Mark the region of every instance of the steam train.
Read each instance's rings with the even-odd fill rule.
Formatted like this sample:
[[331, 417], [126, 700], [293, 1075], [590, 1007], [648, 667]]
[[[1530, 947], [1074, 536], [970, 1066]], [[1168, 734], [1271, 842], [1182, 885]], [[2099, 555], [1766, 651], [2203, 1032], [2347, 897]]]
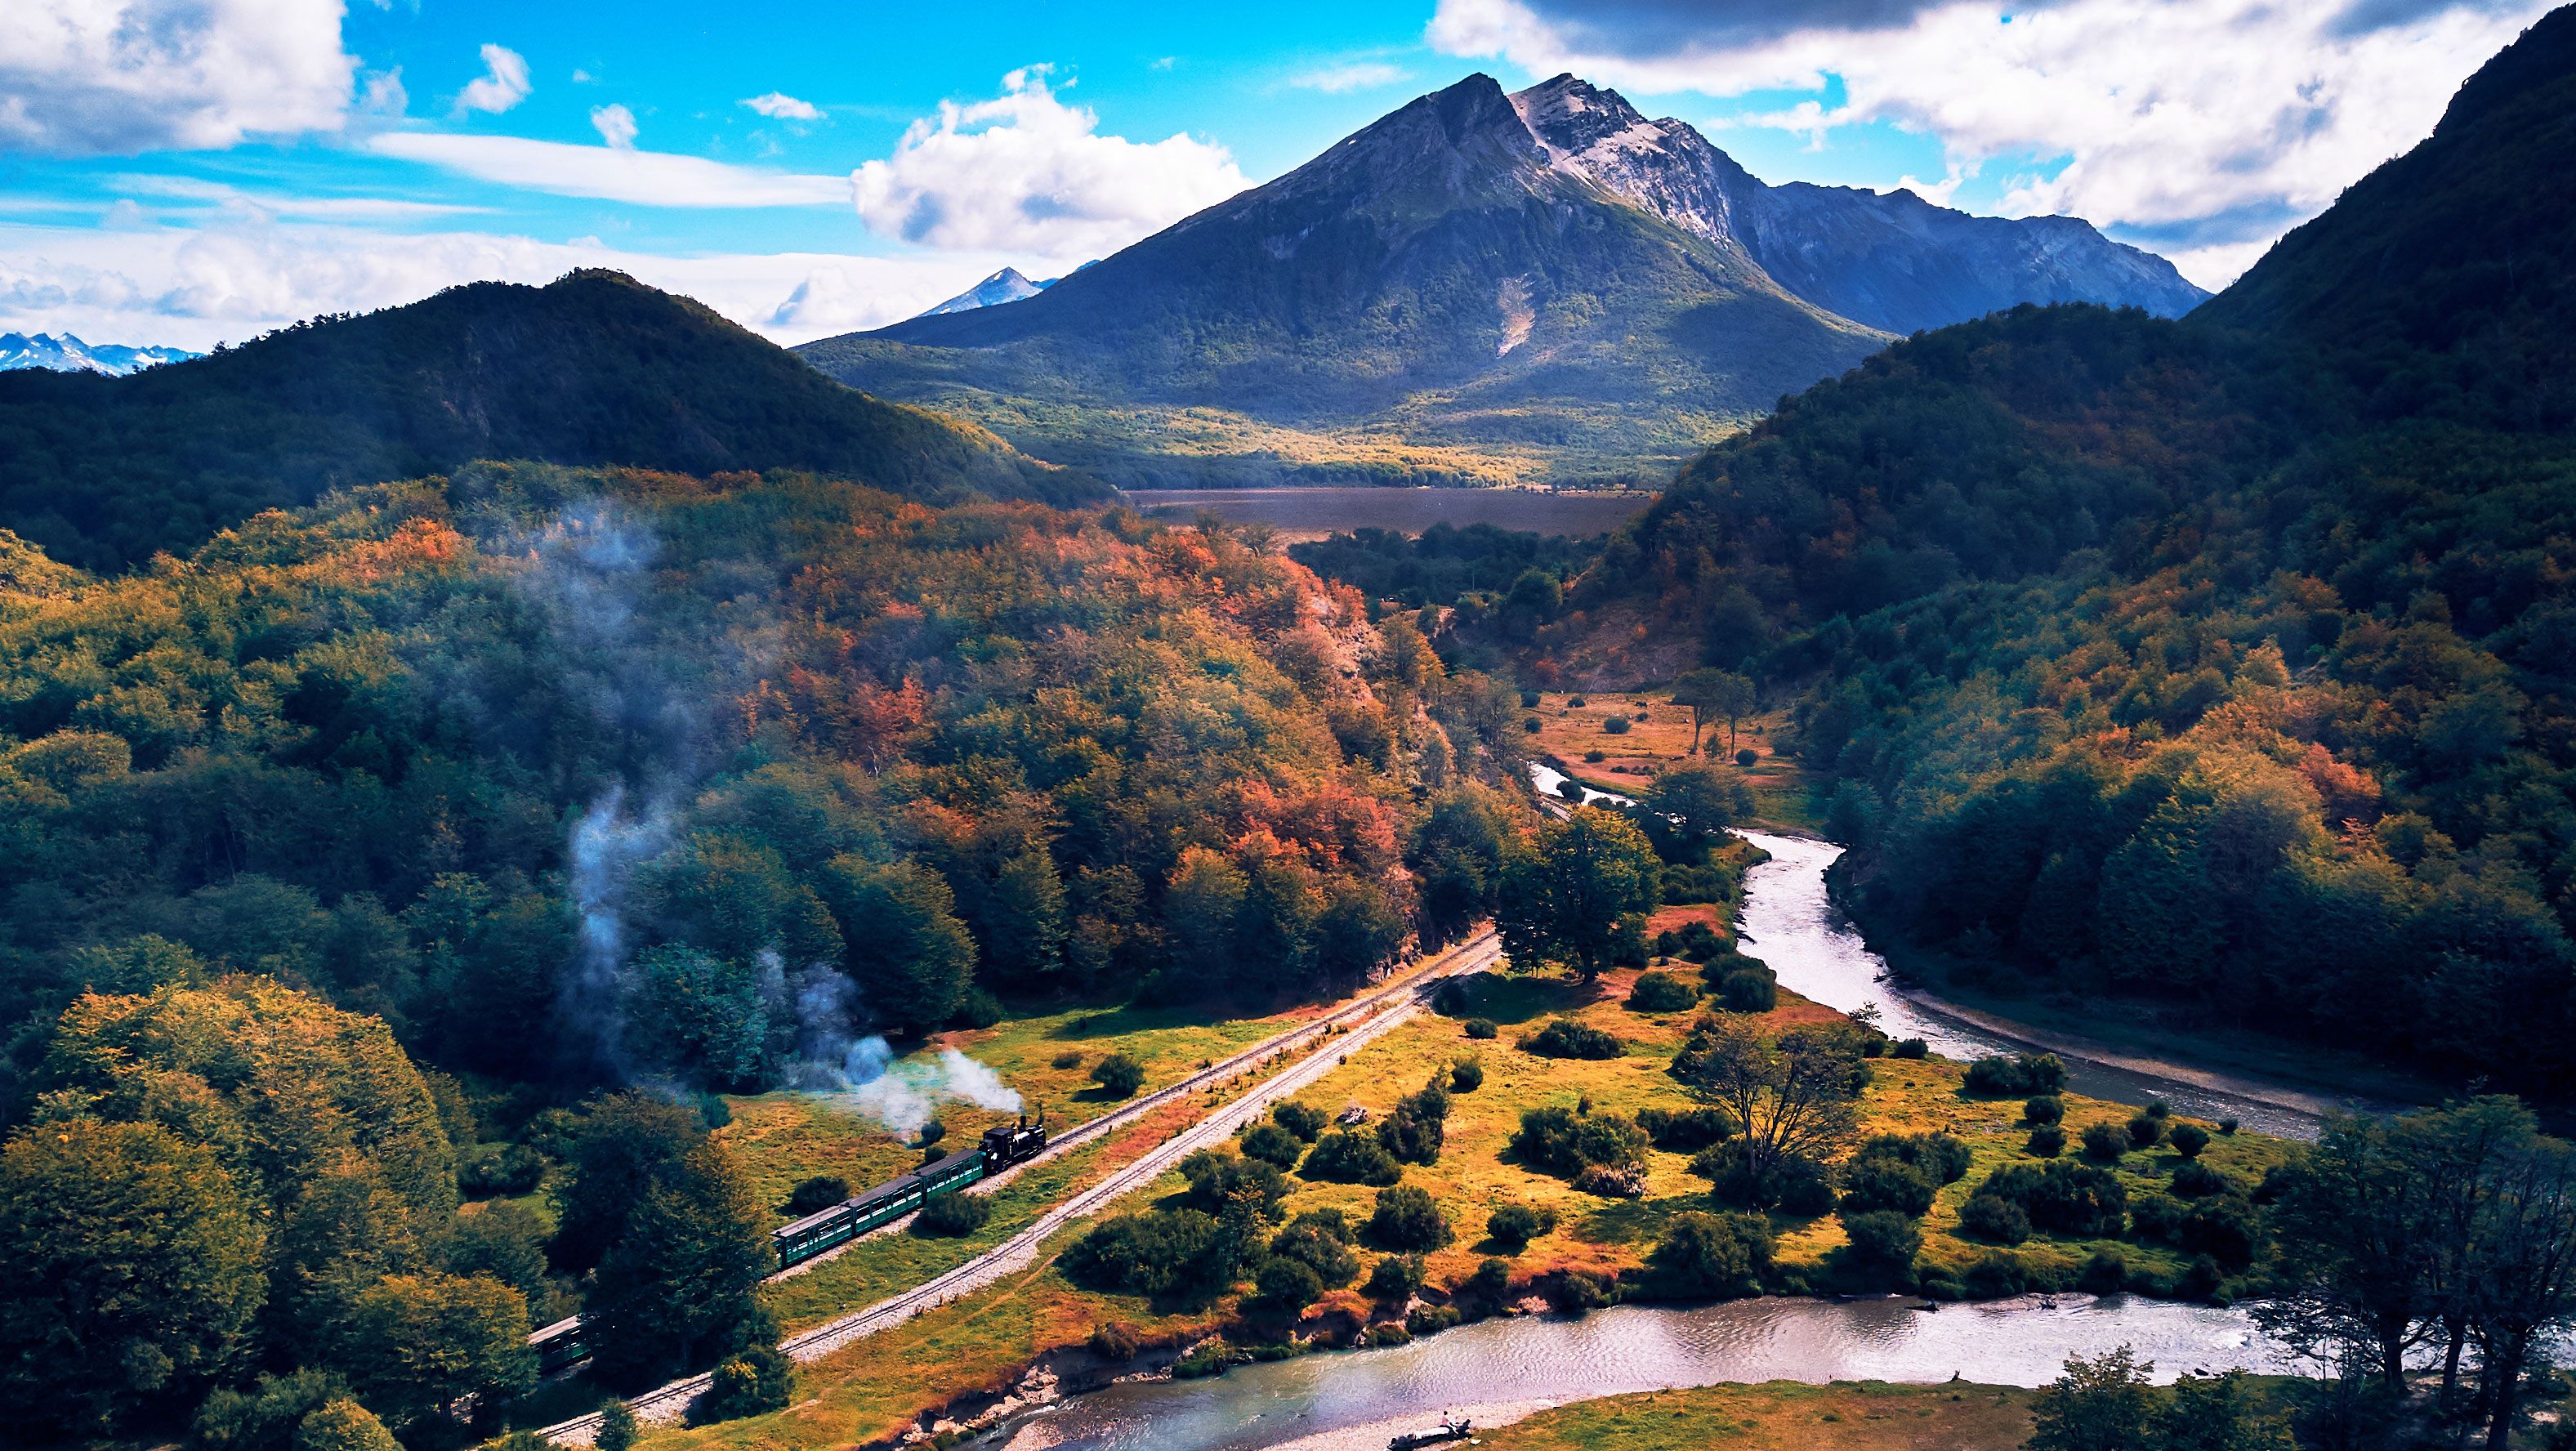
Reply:
[[[810, 1260], [869, 1231], [917, 1211], [938, 1195], [953, 1192], [1042, 1152], [1048, 1143], [1042, 1107], [1035, 1125], [1024, 1116], [1014, 1125], [1000, 1125], [984, 1131], [978, 1148], [949, 1155], [772, 1232], [780, 1271]], [[573, 1317], [545, 1327], [528, 1337], [538, 1354], [541, 1373], [551, 1373], [579, 1363], [590, 1355], [582, 1317]]]

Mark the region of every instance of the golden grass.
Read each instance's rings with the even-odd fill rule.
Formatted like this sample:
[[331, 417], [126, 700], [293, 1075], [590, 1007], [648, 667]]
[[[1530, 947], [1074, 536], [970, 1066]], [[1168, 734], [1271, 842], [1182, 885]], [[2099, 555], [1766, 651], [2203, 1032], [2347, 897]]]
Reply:
[[[1659, 771], [1692, 759], [1692, 716], [1689, 708], [1672, 703], [1668, 690], [1541, 692], [1539, 706], [1524, 713], [1541, 721], [1536, 750], [1561, 760], [1570, 774], [1596, 788], [1634, 797], [1640, 795]], [[1703, 759], [1732, 767], [1734, 750], [1754, 750], [1756, 761], [1742, 772], [1755, 792], [1759, 817], [1768, 824], [1811, 830], [1817, 822], [1806, 773], [1795, 760], [1776, 754], [1770, 735], [1787, 724], [1786, 713], [1774, 711], [1740, 720], [1731, 748], [1724, 720], [1711, 721], [1699, 736]], [[1606, 728], [1612, 717], [1630, 719], [1628, 731], [1615, 735]], [[1603, 759], [1586, 759], [1597, 750]]]
[[1505, 1451], [1668, 1451], [1696, 1451], [1717, 1445], [1756, 1451], [2017, 1451], [2030, 1433], [2033, 1391], [1964, 1384], [1921, 1386], [1866, 1382], [1814, 1386], [1788, 1382], [1683, 1389], [1604, 1398], [1549, 1410], [1480, 1436], [1484, 1444]]

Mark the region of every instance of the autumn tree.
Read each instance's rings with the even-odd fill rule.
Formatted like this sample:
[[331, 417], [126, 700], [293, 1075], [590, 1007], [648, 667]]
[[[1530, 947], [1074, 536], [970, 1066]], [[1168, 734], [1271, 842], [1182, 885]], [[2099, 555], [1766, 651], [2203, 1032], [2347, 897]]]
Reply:
[[1508, 952], [1522, 965], [1557, 964], [1569, 966], [1588, 981], [1610, 963], [1623, 937], [1622, 919], [1652, 911], [1657, 901], [1657, 863], [1652, 847], [1633, 822], [1599, 807], [1576, 807], [1563, 819], [1544, 823], [1508, 862], [1496, 917]]
[[1708, 721], [1713, 718], [1727, 721], [1730, 751], [1734, 748], [1736, 723], [1755, 708], [1757, 694], [1753, 682], [1740, 674], [1704, 667], [1687, 673], [1674, 683], [1672, 700], [1692, 710], [1694, 731], [1691, 752], [1699, 753], [1701, 735]]
[[509, 1403], [536, 1385], [536, 1354], [527, 1342], [528, 1314], [520, 1292], [491, 1279], [433, 1274], [384, 1276], [358, 1295], [336, 1330], [331, 1357], [363, 1402], [403, 1432], [444, 1415], [469, 1397], [488, 1409]]

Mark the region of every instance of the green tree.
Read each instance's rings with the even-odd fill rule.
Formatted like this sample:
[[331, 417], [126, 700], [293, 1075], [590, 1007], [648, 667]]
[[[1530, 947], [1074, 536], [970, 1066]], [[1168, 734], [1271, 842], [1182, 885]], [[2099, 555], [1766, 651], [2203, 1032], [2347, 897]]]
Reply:
[[1755, 708], [1758, 693], [1752, 681], [1740, 675], [1708, 667], [1688, 672], [1673, 685], [1672, 700], [1692, 710], [1694, 731], [1691, 753], [1699, 753], [1701, 735], [1710, 718], [1723, 719], [1728, 723], [1730, 752], [1734, 748], [1736, 723]]
[[327, 1401], [306, 1415], [298, 1425], [293, 1440], [293, 1451], [398, 1451], [398, 1443], [377, 1416], [358, 1402], [344, 1397]]
[[1771, 1269], [1773, 1246], [1768, 1224], [1756, 1215], [1688, 1212], [1675, 1216], [1647, 1258], [1648, 1271], [1657, 1292], [1671, 1298], [1694, 1299], [1733, 1298], [1759, 1293], [1761, 1278]]
[[335, 1332], [331, 1357], [363, 1402], [381, 1412], [395, 1427], [407, 1430], [442, 1415], [467, 1396], [486, 1406], [505, 1405], [534, 1387], [537, 1373], [535, 1352], [527, 1343], [529, 1320], [525, 1301], [516, 1290], [489, 1278], [428, 1275], [388, 1275], [359, 1294]]
[[605, 1096], [584, 1106], [571, 1130], [566, 1172], [553, 1188], [558, 1226], [548, 1254], [556, 1265], [575, 1272], [590, 1270], [622, 1235], [628, 1217], [649, 1186], [667, 1174], [706, 1137], [697, 1116], [687, 1108], [652, 1095], [630, 1092]]
[[2151, 1363], [2138, 1362], [2129, 1347], [2122, 1346], [2089, 1360], [2071, 1355], [2058, 1378], [2040, 1392], [2033, 1411], [2034, 1429], [2026, 1451], [2150, 1451], [2149, 1427]]
[[590, 1311], [595, 1364], [612, 1383], [629, 1382], [693, 1363], [738, 1344], [760, 1315], [754, 1291], [777, 1261], [768, 1234], [770, 1221], [741, 1166], [721, 1144], [702, 1140], [677, 1161], [663, 1165], [638, 1196], [617, 1239], [599, 1263]]
[[1121, 1099], [1131, 1097], [1143, 1086], [1145, 1075], [1142, 1066], [1123, 1054], [1114, 1053], [1104, 1057], [1095, 1064], [1089, 1076], [1108, 1096]]
[[1809, 1026], [1771, 1033], [1747, 1018], [1716, 1015], [1703, 1018], [1674, 1061], [1672, 1074], [1727, 1110], [1741, 1129], [1735, 1146], [1751, 1174], [1760, 1181], [1790, 1158], [1821, 1158], [1848, 1141], [1858, 1126], [1858, 1096], [1868, 1080], [1863, 1031], [1850, 1023]]
[[792, 1360], [775, 1346], [755, 1345], [717, 1364], [711, 1375], [711, 1383], [698, 1409], [702, 1421], [717, 1421], [782, 1410], [794, 1401], [794, 1369]]
[[1657, 863], [1651, 846], [1632, 821], [1596, 807], [1576, 807], [1562, 820], [1544, 823], [1510, 861], [1497, 917], [1507, 951], [1525, 967], [1546, 963], [1568, 965], [1588, 981], [1612, 961], [1621, 935], [1620, 918], [1650, 911], [1657, 905]]
[[2213, 1376], [2186, 1374], [2178, 1379], [2164, 1403], [2154, 1413], [2150, 1424], [2153, 1451], [2295, 1451], [2296, 1443], [2283, 1419], [2260, 1411], [2243, 1371], [2229, 1371]]
[[889, 1021], [919, 1031], [933, 1030], [953, 1017], [972, 983], [976, 957], [975, 942], [955, 913], [954, 895], [943, 877], [916, 863], [877, 864], [849, 854], [831, 860], [823, 877], [823, 895], [842, 928], [845, 968], [861, 989], [871, 1010]]
[[595, 1451], [630, 1451], [640, 1436], [640, 1426], [632, 1406], [624, 1400], [612, 1398], [601, 1410], [601, 1422], [594, 1440]]
[[445, 1247], [444, 1264], [451, 1275], [488, 1277], [516, 1290], [534, 1311], [547, 1292], [547, 1264], [543, 1248], [547, 1233], [541, 1217], [527, 1205], [506, 1201], [487, 1203], [477, 1212], [460, 1216]]
[[265, 1291], [260, 1223], [214, 1154], [154, 1124], [112, 1124], [75, 1119], [27, 1128], [0, 1151], [0, 1382], [18, 1416], [68, 1434], [86, 1436], [111, 1430], [128, 1416], [220, 1378], [245, 1361]]
[[1710, 843], [1728, 827], [1750, 815], [1755, 807], [1751, 790], [1737, 773], [1705, 762], [1677, 765], [1660, 772], [1645, 790], [1643, 800], [1650, 832], [1670, 835], [1675, 843], [1674, 860], [1698, 860]]

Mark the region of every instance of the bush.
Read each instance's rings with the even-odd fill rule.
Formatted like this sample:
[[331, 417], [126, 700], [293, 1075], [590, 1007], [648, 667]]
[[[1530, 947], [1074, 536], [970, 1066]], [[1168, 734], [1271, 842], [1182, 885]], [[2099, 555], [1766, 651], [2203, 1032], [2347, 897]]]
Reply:
[[1123, 1054], [1111, 1054], [1095, 1065], [1089, 1076], [1091, 1081], [1100, 1086], [1109, 1096], [1122, 1099], [1133, 1096], [1145, 1082], [1143, 1067]]
[[1725, 1011], [1746, 1014], [1772, 1012], [1777, 1005], [1777, 985], [1773, 974], [1765, 968], [1749, 966], [1735, 969], [1724, 974], [1717, 984], [1718, 1003]]
[[2020, 1204], [1996, 1195], [1978, 1194], [1970, 1197], [1962, 1207], [1959, 1220], [1959, 1232], [1969, 1237], [2005, 1245], [2017, 1245], [2027, 1240], [2033, 1230], [2029, 1216]]
[[793, 1401], [793, 1362], [775, 1347], [755, 1346], [718, 1364], [711, 1375], [711, 1383], [694, 1407], [694, 1415], [702, 1422], [720, 1421], [784, 1409]]
[[2097, 1294], [2117, 1293], [2127, 1284], [2128, 1272], [2125, 1257], [2116, 1249], [2105, 1248], [2094, 1252], [2080, 1272], [2079, 1283], [2084, 1290]]
[[548, 1163], [544, 1156], [533, 1148], [523, 1144], [483, 1145], [470, 1150], [459, 1163], [456, 1172], [460, 1193], [469, 1200], [531, 1193], [541, 1184]]
[[2117, 1163], [2131, 1147], [2130, 1135], [2123, 1127], [2109, 1123], [2096, 1123], [2083, 1130], [2082, 1139], [2086, 1156], [2099, 1162]]
[[2233, 1136], [2238, 1130], [2240, 1125], [2238, 1119], [2231, 1117], [2224, 1117], [2218, 1121], [2217, 1128], [2218, 1133], [2223, 1136]]
[[2167, 1195], [2149, 1194], [2136, 1199], [2131, 1206], [2132, 1233], [2140, 1240], [2158, 1240], [2170, 1243], [2177, 1240], [2185, 1210], [2183, 1203]]
[[1625, 1049], [1619, 1039], [1604, 1030], [1560, 1017], [1551, 1019], [1535, 1032], [1521, 1039], [1518, 1046], [1536, 1055], [1555, 1058], [1599, 1061], [1619, 1058]]
[[1480, 1058], [1470, 1054], [1453, 1061], [1449, 1071], [1450, 1091], [1457, 1093], [1474, 1092], [1482, 1086], [1485, 1074]]
[[2260, 1225], [2255, 1209], [2243, 1199], [2232, 1196], [2219, 1196], [2199, 1201], [2186, 1210], [2176, 1238], [2181, 1249], [2211, 1258], [2231, 1272], [2240, 1273], [2250, 1267], [2259, 1244]]
[[1736, 750], [1734, 757], [1735, 762], [1740, 770], [1750, 770], [1759, 762], [1759, 753], [1752, 748], [1747, 747]]
[[1379, 1143], [1400, 1162], [1428, 1165], [1437, 1163], [1445, 1138], [1445, 1121], [1449, 1106], [1449, 1094], [1435, 1083], [1399, 1100], [1394, 1110], [1376, 1127]]
[[594, 1451], [630, 1451], [640, 1436], [640, 1426], [631, 1405], [622, 1399], [612, 1399], [601, 1409], [602, 1421], [595, 1435]]
[[2028, 1269], [2018, 1256], [2001, 1252], [1989, 1252], [1969, 1268], [1963, 1280], [1964, 1287], [1970, 1295], [1979, 1298], [2000, 1298], [2023, 1294], [2029, 1287]]
[[1003, 1020], [1007, 1012], [998, 998], [987, 989], [977, 986], [969, 989], [960, 1000], [958, 1006], [949, 1018], [949, 1026], [972, 1030], [992, 1027]]
[[1839, 1207], [1845, 1217], [1886, 1211], [1917, 1219], [1929, 1210], [1939, 1188], [1926, 1168], [1894, 1157], [1860, 1155], [1844, 1166]]
[[1403, 1174], [1399, 1162], [1381, 1145], [1375, 1135], [1339, 1130], [1323, 1136], [1308, 1154], [1300, 1174], [1311, 1180], [1383, 1186], [1397, 1184]]
[[1631, 1164], [1621, 1165], [1598, 1164], [1587, 1166], [1575, 1175], [1571, 1185], [1576, 1191], [1607, 1198], [1636, 1198], [1644, 1196], [1647, 1186], [1647, 1177], [1642, 1165]]
[[2023, 1119], [2025, 1123], [2035, 1126], [2054, 1126], [2062, 1122], [2064, 1112], [2062, 1098], [2053, 1094], [2044, 1094], [2031, 1097], [2025, 1101]]
[[1543, 1172], [1572, 1177], [1591, 1167], [1602, 1166], [1625, 1169], [1637, 1165], [1647, 1142], [1645, 1133], [1636, 1124], [1618, 1115], [1583, 1116], [1560, 1106], [1525, 1111], [1509, 1146], [1523, 1164]]
[[2234, 1179], [2209, 1165], [2195, 1160], [2187, 1160], [2176, 1166], [2169, 1180], [2171, 1191], [2182, 1198], [2197, 1199], [2235, 1191], [2238, 1187]]
[[2213, 1256], [2201, 1255], [2194, 1259], [2174, 1286], [2175, 1295], [2182, 1298], [2209, 1299], [2217, 1294], [2223, 1283], [2222, 1266]]
[[1293, 1100], [1276, 1104], [1271, 1111], [1272, 1121], [1304, 1143], [1315, 1143], [1328, 1123], [1328, 1116], [1322, 1111]]
[[1057, 1054], [1050, 1060], [1053, 1067], [1060, 1070], [1069, 1070], [1079, 1067], [1085, 1058], [1079, 1050], [1067, 1050]]
[[792, 1217], [802, 1218], [839, 1204], [850, 1197], [850, 1186], [845, 1178], [827, 1175], [810, 1177], [799, 1182], [792, 1190], [784, 1211]]
[[1426, 1306], [1415, 1307], [1407, 1315], [1404, 1327], [1410, 1336], [1417, 1337], [1433, 1334], [1459, 1324], [1462, 1318], [1460, 1311], [1454, 1305]]
[[911, 1231], [920, 1235], [939, 1237], [962, 1237], [981, 1229], [989, 1222], [992, 1212], [990, 1199], [961, 1192], [951, 1192], [930, 1198], [914, 1219]]
[[935, 1117], [926, 1121], [919, 1131], [914, 1147], [919, 1148], [927, 1148], [944, 1140], [947, 1130], [943, 1121]]
[[1983, 1096], [2052, 1095], [2062, 1091], [2066, 1076], [2065, 1064], [2054, 1053], [2014, 1057], [1990, 1056], [1979, 1059], [1970, 1066], [1965, 1085], [1967, 1092]]
[[2032, 1129], [2026, 1144], [2027, 1151], [2033, 1155], [2042, 1158], [2054, 1158], [2063, 1153], [2067, 1142], [2065, 1130], [2055, 1124]]
[[1322, 1297], [1325, 1288], [1316, 1271], [1302, 1260], [1281, 1256], [1272, 1256], [1264, 1260], [1255, 1276], [1256, 1297], [1263, 1306], [1275, 1312], [1293, 1316]]
[[1122, 1321], [1110, 1321], [1097, 1326], [1091, 1334], [1088, 1344], [1092, 1353], [1103, 1360], [1124, 1361], [1133, 1358], [1141, 1347], [1141, 1339], [1134, 1326]]
[[1473, 1040], [1494, 1040], [1498, 1035], [1498, 1026], [1492, 1019], [1479, 1017], [1468, 1019], [1464, 1026], [1465, 1036]]
[[1586, 763], [1598, 763], [1606, 760], [1606, 752], [1597, 748], [1586, 750], [1583, 754], [1583, 758]]
[[1292, 1169], [1304, 1153], [1304, 1146], [1295, 1135], [1275, 1123], [1256, 1124], [1246, 1132], [1240, 1141], [1240, 1151], [1248, 1157], [1269, 1163], [1283, 1170]]
[[1730, 1142], [1703, 1151], [1692, 1160], [1692, 1171], [1712, 1178], [1712, 1199], [1730, 1207], [1757, 1211], [1775, 1209], [1800, 1217], [1819, 1215], [1834, 1209], [1835, 1192], [1825, 1167], [1812, 1159], [1793, 1155], [1776, 1161], [1766, 1170], [1756, 1173], [1738, 1143]]
[[1896, 1041], [1889, 1051], [1892, 1058], [1903, 1060], [1922, 1060], [1928, 1058], [1928, 1043], [1919, 1036]]
[[1541, 696], [1539, 692], [1525, 690], [1520, 692], [1519, 701], [1521, 706], [1526, 709], [1537, 708], [1541, 702]]
[[1546, 1287], [1545, 1294], [1551, 1308], [1562, 1314], [1579, 1317], [1611, 1303], [1614, 1283], [1606, 1276], [1575, 1270], [1568, 1270], [1551, 1279]]
[[1391, 1254], [1379, 1259], [1370, 1274], [1364, 1290], [1370, 1299], [1380, 1304], [1399, 1305], [1408, 1301], [1423, 1284], [1423, 1263], [1419, 1257]]
[[1507, 1262], [1499, 1258], [1489, 1257], [1481, 1261], [1461, 1289], [1491, 1304], [1499, 1306], [1509, 1291], [1511, 1268]]
[[2153, 1148], [2162, 1142], [2166, 1126], [2165, 1120], [2149, 1113], [2142, 1113], [2131, 1118], [2126, 1126], [2127, 1137], [2131, 1147], [2141, 1150]]
[[1685, 1010], [1695, 1005], [1700, 994], [1697, 988], [1678, 976], [1661, 971], [1648, 971], [1637, 978], [1626, 1000], [1628, 1009], [1644, 1013], [1665, 1013]]
[[1525, 733], [1533, 735], [1539, 734], [1543, 728], [1540, 719], [1536, 717], [1531, 717], [1524, 720], [1523, 727]]
[[1588, 705], [1587, 697], [1580, 695], [1569, 696], [1566, 705], [1572, 708], [1582, 708]]
[[1773, 1262], [1773, 1243], [1768, 1224], [1756, 1215], [1689, 1212], [1676, 1216], [1647, 1257], [1647, 1278], [1655, 1293], [1668, 1298], [1693, 1299], [1733, 1298], [1759, 1293], [1761, 1279], [1770, 1272]]
[[2057, 1158], [2039, 1166], [2015, 1164], [1997, 1168], [1977, 1190], [1976, 1195], [1999, 1197], [2020, 1206], [2035, 1227], [2079, 1238], [2112, 1238], [2121, 1233], [2128, 1205], [2126, 1191], [2110, 1170]]
[[1403, 1252], [1426, 1252], [1446, 1247], [1455, 1236], [1441, 1208], [1428, 1192], [1414, 1185], [1381, 1189], [1365, 1232], [1370, 1240], [1382, 1248]]
[[1691, 1153], [1734, 1137], [1738, 1127], [1732, 1115], [1721, 1107], [1704, 1106], [1673, 1110], [1656, 1108], [1642, 1110], [1636, 1117], [1636, 1122], [1658, 1148], [1669, 1152]]
[[1891, 1283], [1907, 1277], [1921, 1245], [1921, 1234], [1915, 1220], [1905, 1215], [1887, 1210], [1843, 1215], [1850, 1264], [1875, 1283]]
[[1067, 1249], [1060, 1263], [1068, 1278], [1089, 1289], [1149, 1296], [1210, 1287], [1216, 1274], [1231, 1276], [1234, 1267], [1217, 1263], [1218, 1225], [1212, 1217], [1193, 1209], [1120, 1215], [1101, 1223]]
[[2177, 1153], [2186, 1160], [2195, 1160], [2203, 1151], [2211, 1139], [2208, 1131], [2189, 1123], [2175, 1124], [2168, 1133], [2168, 1140]]
[[1507, 1203], [1494, 1210], [1488, 1221], [1488, 1233], [1496, 1242], [1517, 1248], [1526, 1246], [1531, 1240], [1553, 1231], [1558, 1223], [1554, 1211], [1515, 1203]]
[[1211, 1215], [1220, 1214], [1243, 1195], [1254, 1196], [1263, 1215], [1275, 1219], [1290, 1185], [1276, 1164], [1245, 1157], [1229, 1148], [1197, 1150], [1181, 1160], [1177, 1168], [1188, 1184], [1187, 1203]]
[[1605, 719], [1603, 727], [1605, 733], [1612, 735], [1623, 735], [1631, 731], [1631, 722], [1627, 717], [1615, 715]]

